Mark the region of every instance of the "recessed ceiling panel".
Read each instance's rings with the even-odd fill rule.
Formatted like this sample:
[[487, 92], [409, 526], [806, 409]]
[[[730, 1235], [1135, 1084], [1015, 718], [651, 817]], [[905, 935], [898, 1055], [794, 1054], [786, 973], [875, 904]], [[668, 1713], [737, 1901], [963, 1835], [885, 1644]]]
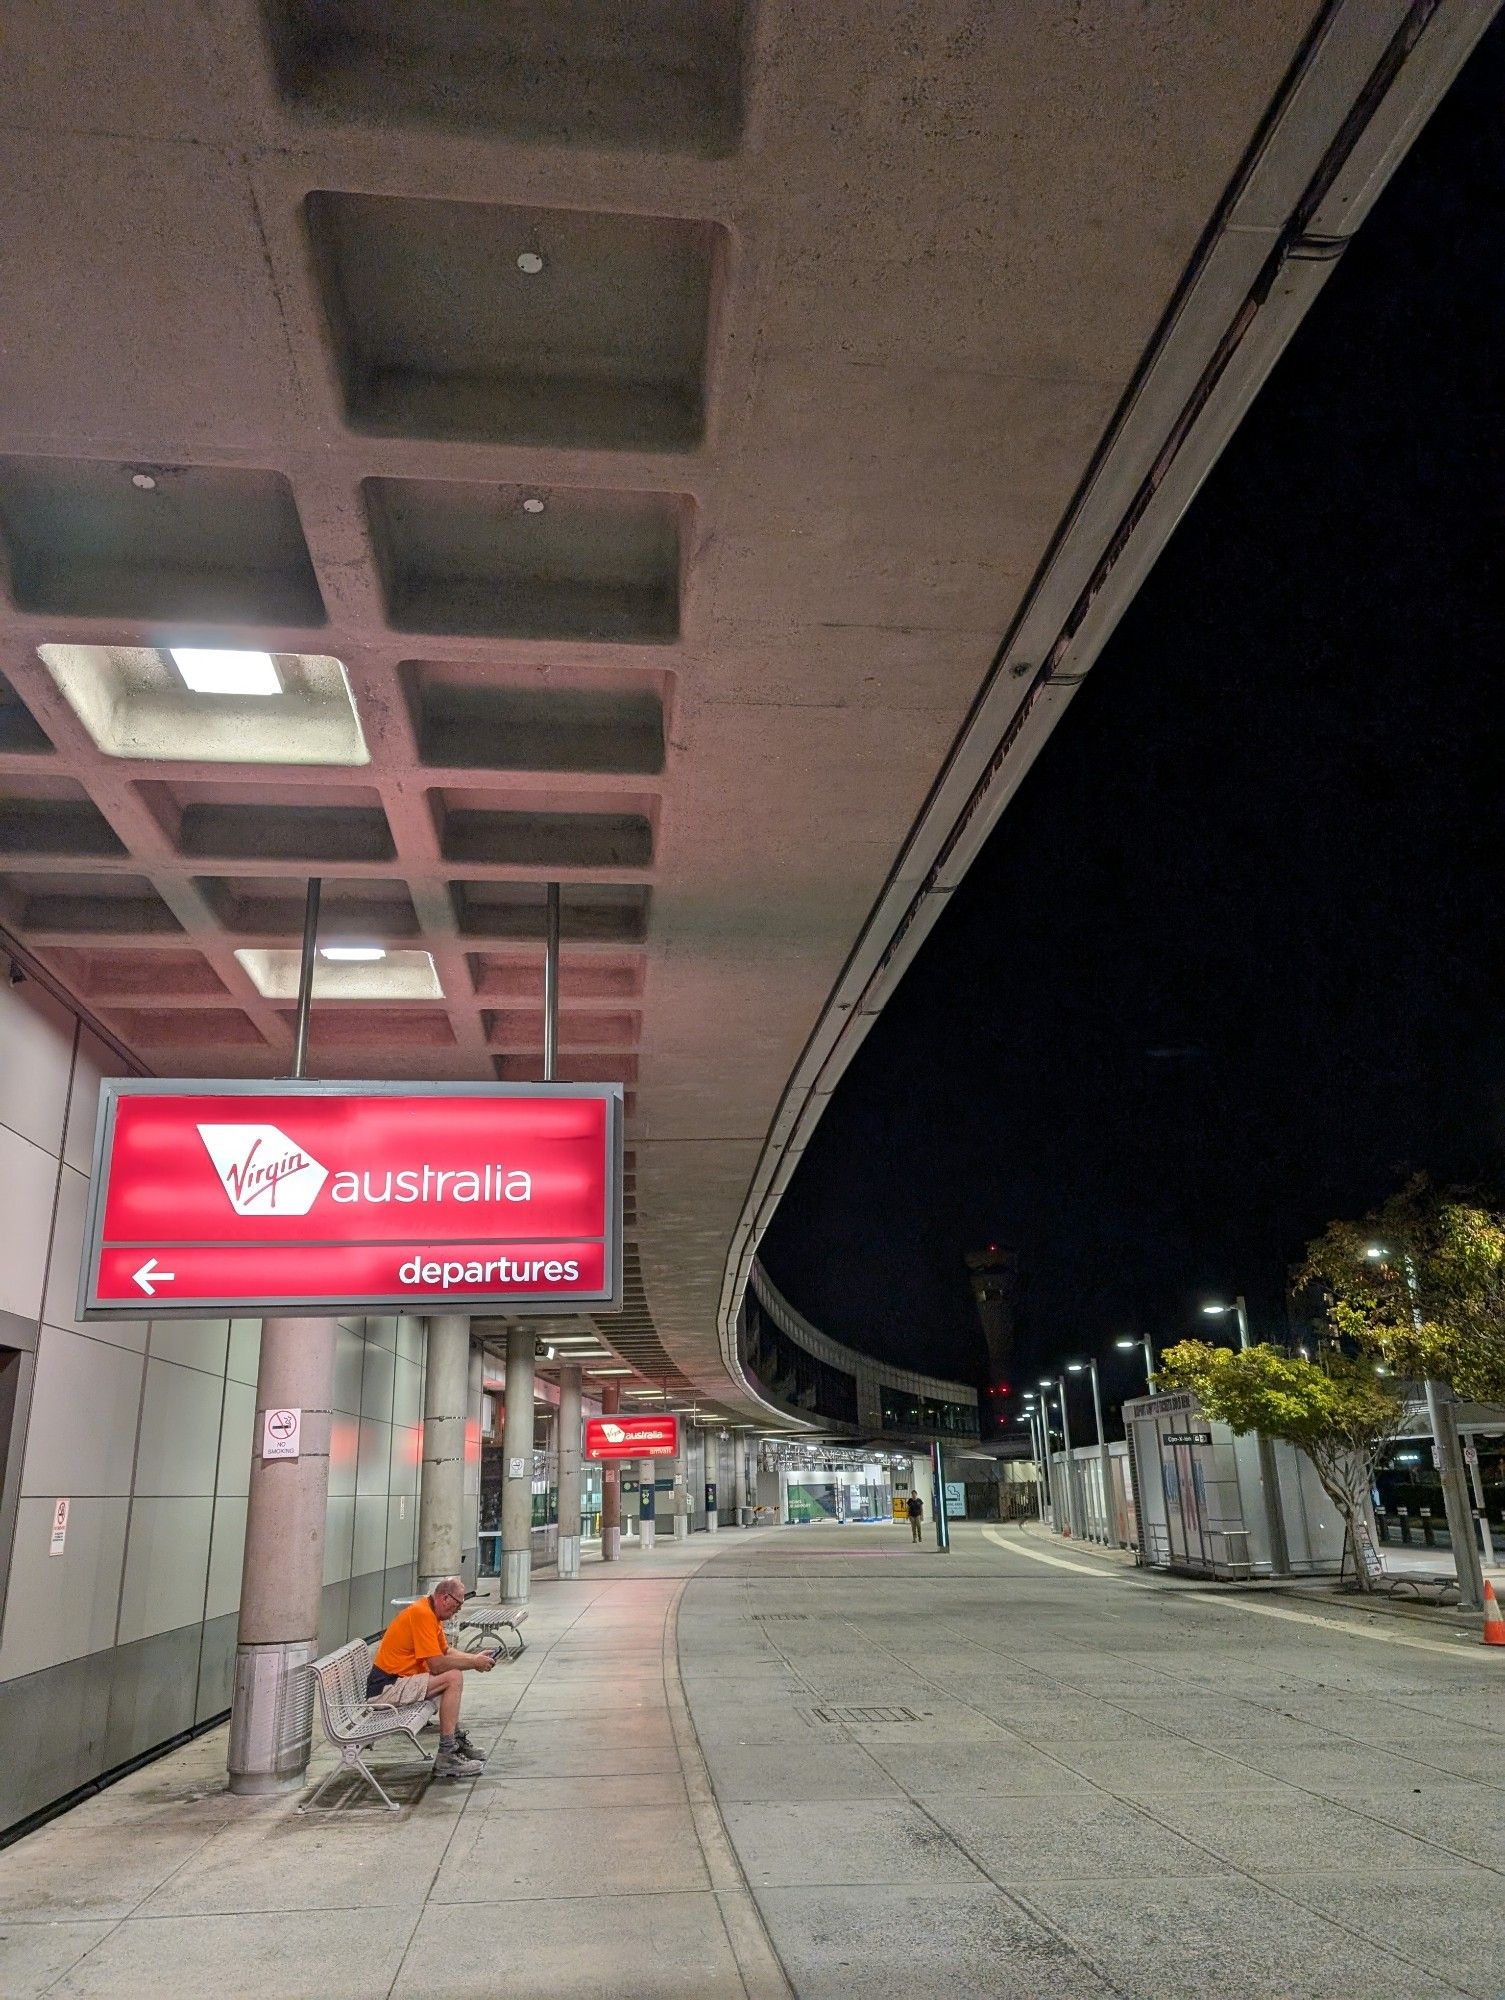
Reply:
[[[344, 942], [380, 945], [394, 938], [411, 938], [417, 934], [417, 921], [406, 886], [399, 881], [334, 879], [324, 882], [320, 913], [320, 946]], [[226, 931], [255, 937], [302, 936], [305, 908], [305, 883], [296, 875], [280, 876], [239, 876], [199, 878], [198, 886]]]
[[[336, 1002], [370, 1001], [409, 1002], [444, 998], [431, 953], [417, 949], [393, 949], [376, 961], [348, 963], [316, 957], [312, 989], [314, 999]], [[297, 949], [237, 949], [235, 956], [263, 996], [280, 1002], [297, 998], [302, 956]], [[401, 1030], [389, 1030], [394, 1039], [400, 1039]]]
[[433, 798], [444, 857], [453, 861], [569, 870], [595, 868], [647, 868], [652, 863], [652, 828], [647, 817], [638, 813], [586, 813], [499, 811], [452, 803], [442, 792]]
[[667, 218], [321, 192], [308, 196], [307, 213], [327, 314], [341, 363], [348, 419], [355, 428], [381, 435], [599, 449], [672, 450], [693, 447], [703, 431], [704, 375], [717, 232], [712, 225]]
[[62, 776], [14, 775], [0, 780], [0, 854], [16, 856], [113, 857], [126, 853], [124, 844], [81, 785]]
[[742, 123], [744, 0], [572, 0], [367, 0], [266, 0], [282, 91], [300, 106], [337, 121], [415, 122], [500, 135], [542, 145], [645, 149], [719, 156], [735, 149]]
[[342, 662], [327, 655], [272, 654], [283, 690], [276, 696], [201, 695], [191, 692], [164, 649], [49, 643], [38, 647], [38, 655], [97, 747], [108, 756], [144, 760], [307, 765], [361, 765], [370, 759]]
[[391, 623], [403, 632], [662, 645], [676, 639], [679, 629], [680, 535], [689, 502], [676, 495], [591, 488], [554, 488], [411, 479], [367, 479], [363, 490]]
[[406, 661], [402, 673], [424, 764], [434, 768], [654, 776], [663, 770], [665, 754], [665, 676], [502, 666], [477, 670], [442, 661]]
[[241, 623], [278, 627], [323, 625], [326, 616], [289, 482], [277, 472], [218, 466], [162, 466], [148, 475], [114, 461], [13, 456], [0, 458], [0, 532], [14, 601], [22, 611], [63, 616]]
[[[543, 884], [484, 881], [452, 883], [463, 933], [472, 937], [543, 939], [545, 926], [545, 890]], [[645, 887], [564, 884], [560, 900], [560, 932], [563, 941], [639, 941], [646, 935], [649, 893]]]

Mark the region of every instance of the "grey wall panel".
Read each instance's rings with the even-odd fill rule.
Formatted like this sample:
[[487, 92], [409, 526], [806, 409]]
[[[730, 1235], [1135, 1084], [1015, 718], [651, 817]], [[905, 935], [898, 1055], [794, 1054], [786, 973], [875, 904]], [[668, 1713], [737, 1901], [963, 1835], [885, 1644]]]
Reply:
[[64, 1120], [73, 1060], [76, 1023], [71, 1013], [38, 986], [24, 996], [8, 984], [0, 988], [0, 1125], [54, 1153]]
[[348, 1577], [326, 1585], [323, 1592], [318, 1643], [321, 1655], [330, 1652], [342, 1645], [352, 1636], [349, 1629], [349, 1608], [350, 1586]]
[[385, 1567], [388, 1497], [385, 1490], [359, 1496], [354, 1501], [355, 1519], [351, 1573], [358, 1576]]
[[345, 1498], [355, 1494], [360, 1435], [360, 1418], [344, 1411], [336, 1411], [331, 1419], [329, 1483], [328, 1491], [331, 1497]]
[[419, 1489], [422, 1452], [422, 1429], [393, 1425], [391, 1436], [388, 1493], [416, 1496]]
[[223, 1405], [219, 1423], [218, 1492], [245, 1498], [249, 1490], [249, 1467], [254, 1438], [255, 1392], [253, 1387], [228, 1379], [223, 1386]]
[[41, 1312], [49, 1239], [53, 1224], [54, 1197], [59, 1169], [53, 1157], [31, 1141], [0, 1124], [0, 1212], [5, 1218], [5, 1256], [0, 1259], [0, 1309], [35, 1321]]
[[389, 1351], [395, 1351], [398, 1337], [398, 1320], [395, 1316], [369, 1316], [362, 1322], [355, 1323], [364, 1327], [364, 1336], [369, 1347]]
[[392, 1418], [394, 1424], [411, 1428], [421, 1424], [423, 1415], [423, 1369], [421, 1364], [398, 1356], [395, 1363], [394, 1392]]
[[195, 1720], [201, 1723], [228, 1710], [231, 1700], [239, 1613], [233, 1611], [225, 1615], [210, 1618], [204, 1625], [200, 1658]]
[[0, 1758], [0, 1829], [41, 1810], [104, 1771], [112, 1653], [100, 1651], [0, 1684], [0, 1743], [6, 1747]]
[[136, 1496], [209, 1496], [215, 1492], [224, 1387], [223, 1379], [176, 1363], [148, 1358], [135, 1475]]
[[347, 1578], [351, 1572], [356, 1504], [353, 1495], [330, 1498], [327, 1506], [324, 1557], [324, 1580], [326, 1584]]
[[226, 1319], [185, 1320], [158, 1320], [151, 1323], [149, 1346], [151, 1357], [206, 1371], [221, 1379], [225, 1374], [230, 1322]]
[[69, 1166], [86, 1175], [91, 1169], [100, 1078], [126, 1073], [119, 1057], [86, 1026], [80, 1025], [63, 1145], [63, 1157]]
[[361, 1383], [365, 1364], [366, 1344], [362, 1337], [340, 1323], [336, 1330], [336, 1349], [332, 1408], [358, 1416], [361, 1410]]
[[383, 1495], [387, 1492], [390, 1474], [391, 1424], [377, 1419], [361, 1418], [355, 1490], [361, 1495]]
[[71, 1505], [64, 1553], [56, 1558], [48, 1554], [53, 1508], [46, 1497], [22, 1498], [18, 1505], [3, 1630], [0, 1634], [0, 1681], [106, 1649], [114, 1643], [125, 1542], [128, 1501], [123, 1497], [78, 1499]]
[[119, 1495], [130, 1489], [143, 1366], [140, 1354], [49, 1326], [39, 1340], [22, 1474], [22, 1492], [45, 1498]]
[[385, 1569], [352, 1577], [349, 1588], [348, 1635], [352, 1637], [368, 1635], [383, 1630], [391, 1615], [385, 1583]]
[[362, 1384], [361, 1413], [363, 1417], [377, 1420], [385, 1424], [391, 1421], [396, 1357], [386, 1348], [369, 1343], [366, 1350]]
[[382, 1579], [382, 1605], [381, 1620], [383, 1624], [393, 1616], [392, 1599], [410, 1597], [417, 1593], [416, 1565], [410, 1562], [387, 1567]]
[[120, 1645], [202, 1621], [214, 1504], [212, 1497], [136, 1497], [131, 1507], [117, 1641]]
[[201, 1625], [197, 1622], [114, 1648], [112, 1658], [104, 1768], [109, 1769], [149, 1751], [158, 1744], [193, 1727], [195, 1718]]
[[248, 1502], [243, 1496], [221, 1495], [215, 1500], [211, 1532], [210, 1556], [204, 1615], [212, 1620], [238, 1610], [242, 1575], [245, 1533]]
[[227, 1372], [230, 1379], [254, 1387], [258, 1373], [260, 1338], [260, 1321], [240, 1318], [230, 1320]]

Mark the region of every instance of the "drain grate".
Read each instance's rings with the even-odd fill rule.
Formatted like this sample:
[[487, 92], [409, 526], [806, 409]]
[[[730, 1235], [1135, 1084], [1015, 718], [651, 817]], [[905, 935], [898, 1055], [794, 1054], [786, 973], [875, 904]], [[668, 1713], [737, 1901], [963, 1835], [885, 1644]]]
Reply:
[[877, 1705], [852, 1707], [818, 1706], [810, 1711], [818, 1721], [829, 1723], [903, 1722], [914, 1722], [921, 1719], [917, 1712], [905, 1706]]

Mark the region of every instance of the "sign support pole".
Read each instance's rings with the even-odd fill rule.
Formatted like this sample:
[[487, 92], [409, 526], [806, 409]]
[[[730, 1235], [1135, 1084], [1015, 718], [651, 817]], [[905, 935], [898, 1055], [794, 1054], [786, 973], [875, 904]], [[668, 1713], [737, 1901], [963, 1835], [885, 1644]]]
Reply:
[[556, 1081], [558, 1055], [560, 924], [560, 884], [551, 881], [547, 886], [546, 898], [544, 985], [544, 1082]]
[[950, 1531], [945, 1509], [945, 1471], [941, 1444], [938, 1439], [931, 1447], [932, 1473], [937, 1546], [939, 1552], [950, 1552]]
[[304, 928], [302, 939], [292, 1075], [295, 1080], [302, 1080], [305, 1075], [310, 1014], [321, 896], [321, 878], [310, 878], [307, 885]]

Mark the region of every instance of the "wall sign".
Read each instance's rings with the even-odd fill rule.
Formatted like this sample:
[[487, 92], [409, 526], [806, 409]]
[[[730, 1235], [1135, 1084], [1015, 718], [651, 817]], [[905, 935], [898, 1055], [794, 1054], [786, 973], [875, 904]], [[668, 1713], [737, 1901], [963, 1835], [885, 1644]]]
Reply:
[[261, 1454], [263, 1460], [298, 1459], [301, 1449], [301, 1409], [287, 1408], [269, 1408], [264, 1411]]
[[584, 1456], [594, 1460], [611, 1460], [677, 1457], [679, 1448], [679, 1429], [677, 1416], [619, 1415], [587, 1420], [584, 1429]]
[[69, 1498], [57, 1498], [51, 1524], [49, 1551], [49, 1556], [59, 1556], [64, 1554], [70, 1502]]
[[108, 1078], [102, 1086], [78, 1301], [82, 1320], [172, 1315], [499, 1308], [514, 1312], [619, 1308], [621, 1293], [622, 1086], [618, 1085], [425, 1085], [198, 1082]]

